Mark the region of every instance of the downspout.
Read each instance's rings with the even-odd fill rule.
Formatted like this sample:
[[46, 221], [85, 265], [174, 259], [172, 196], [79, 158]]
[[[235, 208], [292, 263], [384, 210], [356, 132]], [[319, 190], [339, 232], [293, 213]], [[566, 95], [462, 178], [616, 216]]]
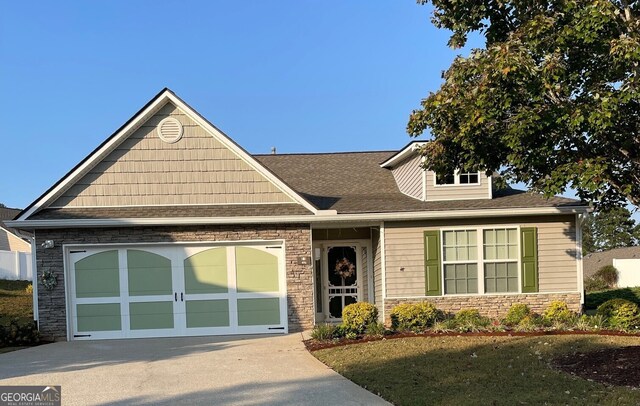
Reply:
[[33, 235], [29, 235], [25, 234], [18, 230], [15, 230], [16, 235], [24, 239], [30, 240], [31, 248], [32, 274], [32, 288], [33, 314], [33, 318], [36, 323], [36, 327], [39, 320], [38, 303], [37, 263], [36, 258], [36, 246], [35, 229]]

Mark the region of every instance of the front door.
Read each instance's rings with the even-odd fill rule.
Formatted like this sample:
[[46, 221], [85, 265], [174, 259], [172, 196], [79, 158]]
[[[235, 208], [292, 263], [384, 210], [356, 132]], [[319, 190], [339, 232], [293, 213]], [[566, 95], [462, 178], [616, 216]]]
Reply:
[[358, 302], [359, 296], [359, 292], [360, 262], [359, 247], [356, 245], [337, 245], [333, 246], [327, 246], [325, 251], [326, 265], [326, 271], [325, 275], [326, 279], [327, 305], [327, 319], [331, 321], [339, 321], [342, 317], [342, 311], [346, 305]]

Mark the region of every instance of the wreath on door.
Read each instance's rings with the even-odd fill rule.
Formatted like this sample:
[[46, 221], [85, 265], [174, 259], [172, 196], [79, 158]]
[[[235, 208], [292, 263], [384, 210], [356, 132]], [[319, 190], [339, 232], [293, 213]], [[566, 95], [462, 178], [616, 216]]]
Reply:
[[345, 257], [345, 258], [336, 261], [335, 269], [335, 273], [344, 279], [351, 277], [355, 273], [356, 269], [355, 265]]

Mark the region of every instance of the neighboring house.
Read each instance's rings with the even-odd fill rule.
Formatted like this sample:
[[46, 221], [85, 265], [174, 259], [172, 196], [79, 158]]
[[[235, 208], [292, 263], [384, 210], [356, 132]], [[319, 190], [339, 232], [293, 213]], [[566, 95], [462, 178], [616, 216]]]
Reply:
[[0, 251], [9, 251], [31, 253], [31, 244], [16, 234], [14, 230], [7, 227], [4, 223], [4, 221], [15, 219], [14, 218], [22, 211], [19, 209], [0, 207]]
[[640, 286], [640, 246], [635, 246], [631, 247], [625, 247], [617, 248], [605, 251], [592, 253], [585, 256], [583, 261], [584, 271], [584, 278], [586, 279], [592, 276], [601, 268], [608, 265], [614, 266], [618, 271], [619, 278], [617, 286], [621, 288], [626, 287], [633, 287]]
[[591, 253], [584, 256], [583, 260], [584, 278], [588, 278], [592, 276], [601, 268], [608, 265], [613, 265], [614, 259], [640, 259], [640, 246], [635, 246], [631, 247], [625, 247], [617, 248], [605, 251]]
[[581, 234], [576, 224], [588, 207], [575, 200], [557, 197], [549, 199], [516, 190], [494, 190], [491, 178], [477, 172], [438, 177], [421, 169], [414, 142], [399, 151], [307, 154], [251, 155], [166, 88], [64, 177], [21, 213], [11, 226], [35, 232], [39, 275], [46, 271], [58, 277], [54, 289], [38, 288], [39, 328], [43, 334], [57, 338], [80, 339], [289, 332], [311, 328], [316, 322], [339, 321], [343, 307], [356, 301], [374, 302], [387, 322], [391, 308], [398, 303], [429, 300], [445, 311], [474, 306], [487, 315], [503, 315], [513, 303], [526, 303], [539, 312], [552, 300], [565, 300], [573, 310], [580, 310], [582, 302]]

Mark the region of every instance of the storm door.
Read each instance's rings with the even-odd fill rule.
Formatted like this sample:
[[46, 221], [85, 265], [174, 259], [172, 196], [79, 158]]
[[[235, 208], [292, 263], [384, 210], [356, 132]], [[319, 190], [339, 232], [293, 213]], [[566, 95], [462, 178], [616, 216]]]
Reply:
[[342, 317], [342, 311], [346, 305], [358, 302], [359, 296], [360, 258], [358, 245], [345, 245], [343, 246], [328, 246], [326, 249], [327, 269], [326, 267], [327, 317], [328, 320], [340, 320]]

